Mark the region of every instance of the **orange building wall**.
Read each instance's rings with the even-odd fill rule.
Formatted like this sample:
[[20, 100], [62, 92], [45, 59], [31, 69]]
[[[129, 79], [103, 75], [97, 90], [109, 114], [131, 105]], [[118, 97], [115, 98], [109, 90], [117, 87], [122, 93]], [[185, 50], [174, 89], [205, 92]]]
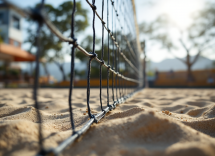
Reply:
[[[212, 70], [200, 70], [192, 71], [193, 76], [194, 76], [195, 81], [193, 82], [187, 82], [187, 72], [185, 71], [181, 71], [173, 72], [172, 74], [168, 72], [160, 72], [157, 79], [154, 84], [154, 85], [159, 87], [166, 86], [176, 86], [180, 87], [181, 86], [198, 87], [202, 87], [206, 86], [208, 87], [215, 86], [215, 69], [210, 69]], [[207, 82], [209, 77], [213, 77], [214, 81], [214, 83], [209, 83]]]
[[[77, 87], [87, 87], [87, 80], [77, 80], [79, 81], [74, 81], [74, 86]], [[100, 85], [100, 80], [98, 79], [91, 79], [90, 82], [90, 86], [93, 87], [99, 87]], [[63, 81], [59, 83], [58, 82], [58, 86], [65, 87], [69, 87], [70, 83], [70, 81]], [[127, 83], [128, 86], [135, 86], [136, 84], [137, 83], [129, 82], [124, 80], [120, 80], [120, 84], [119, 82], [118, 85]], [[105, 87], [107, 86], [107, 81], [108, 80], [104, 79], [102, 81], [102, 86]], [[110, 78], [109, 82], [109, 86], [112, 86], [112, 81]], [[115, 85], [115, 80], [114, 82], [114, 87]]]

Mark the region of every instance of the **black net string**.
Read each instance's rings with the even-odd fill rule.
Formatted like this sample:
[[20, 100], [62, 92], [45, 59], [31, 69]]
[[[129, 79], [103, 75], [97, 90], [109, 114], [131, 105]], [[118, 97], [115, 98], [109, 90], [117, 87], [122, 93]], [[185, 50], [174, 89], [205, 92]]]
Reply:
[[[136, 37], [134, 23], [132, 5], [131, 1], [126, 2], [122, 0], [115, 1], [111, 0], [107, 0], [107, 6], [105, 6], [104, 0], [102, 0], [102, 17], [100, 17], [96, 10], [95, 0], [92, 0], [92, 4], [87, 0], [86, 1], [92, 9], [93, 13], [92, 29], [93, 31], [93, 39], [92, 52], [88, 52], [77, 43], [77, 39], [75, 37], [74, 27], [75, 19], [76, 1], [73, 0], [73, 4], [71, 20], [71, 33], [70, 38], [65, 37], [49, 20], [42, 12], [42, 9], [44, 5], [44, 0], [42, 0], [40, 7], [32, 11], [28, 14], [38, 22], [37, 37], [37, 44], [36, 65], [33, 97], [35, 101], [35, 108], [37, 109], [37, 113], [39, 125], [39, 142], [40, 150], [39, 155], [45, 155], [50, 154], [57, 155], [59, 154], [79, 137], [87, 131], [92, 123], [99, 121], [107, 112], [112, 110], [119, 104], [124, 102], [136, 92], [139, 88], [135, 88], [140, 82], [139, 78], [138, 55], [135, 37]], [[71, 70], [69, 94], [68, 100], [70, 117], [71, 127], [73, 134], [54, 149], [45, 150], [44, 147], [42, 131], [42, 120], [39, 112], [39, 108], [37, 96], [38, 92], [39, 64], [39, 58], [41, 50], [40, 43], [40, 31], [43, 24], [47, 26], [53, 34], [54, 34], [64, 42], [68, 42], [71, 46]], [[75, 49], [78, 49], [89, 58], [88, 66], [87, 89], [87, 102], [88, 114], [90, 118], [84, 126], [75, 132], [75, 126], [73, 116], [72, 102], [73, 84], [74, 79], [75, 53]], [[97, 114], [92, 114], [90, 107], [90, 81], [91, 65], [92, 61], [96, 61], [100, 63], [100, 100], [101, 112]], [[95, 37], [96, 33], [95, 28], [95, 23], [96, 17], [102, 22], [102, 54], [100, 60], [97, 56], [95, 49]], [[107, 68], [107, 107], [103, 108], [102, 99], [102, 67]], [[112, 101], [110, 100], [109, 93], [109, 81], [110, 73], [111, 71], [112, 87]], [[108, 39], [107, 48], [107, 54], [104, 50], [104, 39], [106, 30]], [[105, 23], [105, 16], [104, 11], [107, 7], [107, 20]], [[107, 62], [104, 61], [104, 56], [108, 56]]]
[[[119, 10], [116, 9], [116, 16], [115, 14], [116, 19], [118, 18], [117, 28], [115, 29], [117, 29], [116, 34], [117, 42], [119, 46], [117, 49], [117, 63], [118, 61], [117, 66], [117, 72], [120, 73], [120, 55], [119, 57], [120, 52], [121, 48], [120, 50], [121, 44], [120, 39], [121, 31], [119, 30], [119, 26], [120, 27], [118, 23], [120, 22], [119, 14]], [[117, 76], [117, 85], [119, 98], [121, 98], [120, 89], [120, 77]], [[119, 4], [118, 0], [117, 2], [116, 0], [116, 8], [118, 8]]]
[[[131, 52], [129, 53], [127, 54], [129, 54], [129, 58], [133, 59], [132, 60], [132, 64], [133, 62], [136, 66], [136, 61], [137, 59], [134, 51], [133, 50], [130, 40], [127, 39], [128, 44], [128, 48], [129, 48]], [[128, 22], [128, 20], [127, 16], [124, 16], [124, 22], [125, 20], [124, 24], [124, 28], [125, 27], [127, 31], [132, 32], [132, 30], [130, 28], [130, 22]], [[125, 15], [130, 15], [130, 13], [127, 9], [127, 6], [129, 5], [125, 5], [123, 2], [124, 8], [124, 12], [125, 10], [124, 15], [127, 14]], [[129, 35], [128, 33], [127, 38], [131, 38], [130, 33]]]
[[[112, 21], [115, 21], [115, 41], [119, 46], [117, 48], [116, 46], [115, 55], [115, 62], [118, 62], [115, 65], [116, 72], [119, 73], [120, 73], [120, 57], [119, 55], [120, 51], [120, 47], [122, 48], [121, 43], [121, 36], [120, 38], [122, 31], [119, 31], [119, 27], [120, 23], [119, 13], [120, 3], [116, 1], [116, 2], [115, 4], [113, 0], [112, 2]], [[121, 78], [116, 75], [115, 80], [116, 95], [117, 101], [119, 98], [120, 100], [122, 96], [121, 91], [120, 80]], [[117, 10], [116, 8], [118, 8], [118, 12]], [[115, 16], [115, 20], [114, 19]], [[121, 26], [120, 28], [122, 28]], [[119, 100], [118, 102], [120, 102]], [[113, 22], [112, 23], [113, 25]]]
[[[129, 49], [134, 49], [135, 51], [135, 48], [132, 42], [133, 38], [134, 38], [133, 34], [129, 33], [128, 32], [127, 38], [129, 38], [128, 42], [130, 43], [128, 45]], [[132, 32], [133, 30], [131, 24], [131, 22], [129, 22], [128, 18], [125, 18], [125, 23], [127, 24], [125, 24], [127, 31]], [[131, 14], [130, 7], [128, 7], [132, 4], [127, 3], [127, 6], [125, 3], [125, 9], [126, 13], [130, 15]], [[128, 93], [131, 93], [132, 91], [133, 84], [129, 82], [128, 83], [130, 87], [128, 89]], [[137, 56], [136, 53], [132, 53], [134, 52], [130, 53], [129, 54], [130, 58], [132, 55], [134, 59], [137, 60]], [[137, 75], [133, 73], [133, 75], [130, 71], [128, 76], [136, 77]], [[137, 61], [135, 61], [135, 65], [137, 65]], [[128, 66], [128, 70], [130, 67], [131, 66]]]
[[[123, 30], [123, 27], [122, 26], [120, 27], [121, 31], [121, 39], [122, 51], [125, 51], [124, 46], [123, 33], [122, 34]], [[122, 19], [123, 13], [123, 7], [122, 2], [124, 1], [120, 1], [121, 10], [120, 8], [121, 12], [120, 16], [121, 14], [120, 19], [122, 20], [120, 20], [123, 24], [123, 17]], [[124, 92], [124, 87], [123, 80], [121, 77], [121, 84], [122, 92], [121, 96], [123, 97], [125, 95]], [[123, 73], [123, 66], [125, 62], [124, 62], [122, 58], [121, 57], [122, 64], [121, 65], [121, 69]], [[124, 73], [123, 74], [124, 76]]]
[[[121, 59], [120, 54], [120, 48], [118, 48], [118, 65], [119, 63], [118, 68], [118, 72], [121, 73], [120, 69], [121, 71], [121, 64], [120, 59], [121, 61], [120, 57]], [[121, 37], [121, 31], [119, 26], [118, 29], [119, 32], [117, 36], [118, 36], [118, 42], [120, 47], [122, 47], [122, 46], [121, 42], [122, 44]], [[119, 89], [119, 93], [120, 99], [122, 97], [121, 88], [121, 79], [122, 78], [118, 77], [118, 83]], [[116, 10], [118, 10], [117, 15], [119, 19], [120, 22], [120, 1], [118, 1], [117, 6], [118, 9]]]
[[[124, 55], [119, 46], [119, 43], [116, 42], [116, 36], [117, 38], [116, 29], [115, 31], [115, 35], [114, 37], [114, 32], [112, 33], [109, 28], [109, 19], [108, 4], [108, 0], [107, 1], [107, 27], [105, 27], [105, 23], [101, 17], [100, 17], [96, 11], [94, 11], [98, 18], [100, 19], [104, 27], [108, 32], [114, 44], [119, 51], [118, 50], [118, 55], [115, 55], [115, 62], [119, 60], [119, 54], [121, 54], [122, 58], [128, 63], [130, 67], [134, 69], [135, 72], [137, 72], [136, 75], [138, 75], [138, 71], [136, 66], [136, 61], [134, 61], [135, 63], [135, 65]], [[121, 76], [121, 74], [119, 72], [119, 68], [115, 63], [116, 68], [115, 69], [115, 86], [116, 90], [117, 90], [119, 83], [120, 85], [119, 79], [123, 78]], [[109, 106], [110, 101], [109, 100], [109, 73], [111, 66], [109, 65], [106, 66], [107, 70], [107, 105]], [[126, 36], [124, 36], [125, 39], [128, 45], [130, 52], [129, 54], [133, 53], [133, 56], [135, 56], [133, 47], [130, 42], [131, 41], [128, 41]], [[110, 52], [109, 35], [108, 38], [108, 64], [110, 64]], [[117, 18], [118, 21], [120, 21], [118, 17], [118, 14], [116, 8], [115, 10], [114, 2], [111, 0], [111, 3], [115, 11]], [[95, 5], [91, 4], [88, 0], [86, 0], [87, 2], [93, 10], [94, 6]], [[118, 96], [118, 91], [116, 91], [116, 98], [119, 99]], [[103, 64], [103, 62], [104, 61], [100, 60], [100, 63]], [[112, 71], [114, 71], [113, 68], [112, 66]], [[117, 76], [119, 76], [120, 74], [120, 77]], [[131, 85], [130, 82], [129, 84]], [[120, 94], [121, 90], [119, 93]], [[120, 22], [119, 23], [120, 25]], [[112, 88], [113, 90], [113, 87]]]
[[39, 110], [40, 109], [37, 96], [38, 94], [38, 89], [39, 71], [39, 62], [41, 51], [40, 40], [40, 36], [41, 28], [43, 24], [43, 22], [40, 16], [40, 12], [41, 12], [44, 6], [44, 0], [41, 0], [41, 3], [39, 7], [31, 11], [34, 13], [32, 16], [33, 19], [36, 20], [37, 24], [38, 24], [36, 34], [37, 32], [36, 40], [37, 46], [36, 59], [35, 76], [34, 81], [33, 94], [33, 98], [35, 102], [35, 106], [37, 115], [38, 117], [39, 127], [38, 129], [39, 133], [38, 137], [39, 143], [40, 153], [43, 153], [43, 143], [42, 126], [42, 118], [40, 113]]
[[[115, 51], [114, 41], [112, 39], [112, 70], [115, 70], [114, 65], [115, 67], [115, 62], [114, 64], [115, 60], [115, 55], [114, 51]], [[114, 94], [114, 85], [115, 87], [114, 82], [114, 75], [112, 72], [112, 100], [115, 101]], [[114, 32], [113, 21], [114, 20], [113, 17], [113, 7], [112, 10], [112, 32]]]
[[[126, 56], [122, 51], [121, 53], [122, 57], [127, 61], [125, 62], [128, 62], [132, 69], [138, 74], [139, 72], [137, 68]], [[117, 43], [116, 41], [115, 43], [115, 37], [113, 33], [111, 33], [111, 31], [104, 25], [106, 24], [103, 24], [105, 29], [107, 30], [110, 36], [110, 40], [111, 39], [113, 40], [116, 47], [120, 47], [119, 46]], [[134, 50], [130, 44], [130, 43], [127, 38], [128, 37], [124, 36], [125, 38], [131, 53], [135, 53]], [[99, 19], [104, 22], [101, 17], [100, 17], [96, 11], [95, 12], [96, 14]], [[87, 0], [86, 0], [88, 4], [89, 4], [92, 9], [93, 7], [93, 5]], [[110, 0], [112, 4], [112, 2], [114, 1]], [[97, 61], [100, 63], [101, 63], [101, 61]], [[116, 12], [115, 6], [114, 9]], [[109, 68], [107, 65], [106, 68]], [[120, 25], [121, 25], [120, 21], [119, 24]], [[117, 20], [119, 21], [118, 17]], [[116, 72], [115, 75], [117, 75]]]
[[89, 59], [88, 69], [87, 82], [87, 105], [89, 118], [95, 118], [95, 117], [91, 112], [89, 101], [90, 99], [90, 79], [91, 67], [91, 63], [94, 58], [98, 56], [97, 55], [95, 52], [95, 12], [96, 8], [95, 4], [95, 0], [92, 0], [92, 4], [93, 16], [92, 29], [93, 27], [93, 49], [92, 54], [93, 54]]
[[[138, 72], [135, 68], [136, 67], [132, 64], [136, 64], [136, 60], [137, 58], [133, 48], [132, 47], [130, 41], [128, 39], [130, 36], [128, 36], [128, 38], [127, 38], [125, 34], [124, 37], [128, 45], [130, 51], [129, 55], [130, 54], [133, 56], [128, 58], [132, 59], [133, 62], [128, 61], [125, 57], [126, 60], [135, 71]], [[131, 13], [126, 11], [126, 16], [124, 16], [125, 20], [126, 20], [125, 25], [126, 23], [127, 29], [128, 27], [131, 34], [132, 31], [129, 26], [129, 22], [127, 22], [128, 18], [129, 20], [128, 15]], [[122, 25], [119, 18], [118, 17], [117, 11], [114, 5], [111, 6], [113, 7], [113, 8], [117, 17], [118, 25], [120, 25], [122, 28]], [[109, 0], [113, 3], [112, 4], [115, 2], [112, 0]], [[127, 5], [123, 5], [125, 6], [125, 11], [127, 6]]]
[[[109, 68], [107, 70], [107, 106], [110, 107], [109, 100], [109, 72], [110, 74], [109, 69], [112, 67], [109, 65], [110, 63], [110, 51], [109, 42], [110, 38], [109, 40], [109, 36], [108, 34], [108, 66]], [[107, 29], [110, 34], [109, 23], [109, 5], [108, 1], [110, 0], [107, 0]]]
[[[102, 67], [104, 63], [103, 56], [104, 58], [104, 25], [103, 24], [105, 23], [102, 23], [102, 53], [101, 57], [102, 63], [100, 65], [100, 100], [101, 110], [104, 111], [104, 110], [102, 106]], [[102, 20], [103, 20], [104, 6], [104, 0], [102, 0]]]
[[[116, 61], [115, 65], [115, 69], [118, 74], [118, 57], [117, 52], [118, 48], [116, 46], [115, 53], [115, 63]], [[118, 77], [116, 74], [115, 79], [115, 83], [116, 95], [117, 103], [119, 98], [118, 95], [118, 90], [117, 92], [118, 86]], [[114, 21], [115, 33], [115, 42], [117, 42], [117, 35], [116, 22], [116, 18], [114, 12], [113, 13], [114, 15], [113, 20], [115, 16], [115, 21], [114, 19], [115, 23]], [[114, 1], [112, 1], [112, 8], [114, 11]]]
[[74, 41], [69, 44], [73, 44], [72, 48], [71, 49], [71, 70], [70, 81], [69, 96], [69, 108], [70, 116], [71, 126], [74, 134], [75, 132], [75, 127], [73, 118], [72, 107], [72, 94], [73, 86], [74, 70], [75, 65], [74, 61], [75, 55], [74, 56], [76, 45], [77, 47], [77, 42], [76, 44], [77, 39], [74, 36], [74, 25], [75, 21], [74, 18], [76, 6], [76, 0], [73, 0], [73, 7], [71, 21], [71, 37], [73, 40]]
[[[122, 51], [123, 51], [127, 50], [125, 48], [125, 41], [123, 37], [124, 33], [123, 30], [123, 26], [121, 26], [121, 39], [122, 47]], [[124, 15], [125, 17], [124, 12], [123, 6], [124, 2], [125, 1], [121, 1], [121, 17], [120, 15], [121, 19], [122, 25], [124, 25]], [[122, 95], [124, 98], [125, 94], [125, 83], [122, 78]], [[123, 75], [125, 74], [125, 62], [122, 58], [122, 63], [123, 61], [122, 65]]]
[[[117, 26], [118, 26], [117, 31], [117, 35], [118, 39], [117, 41], [119, 45], [120, 48], [121, 46], [121, 50], [119, 47], [118, 50], [118, 57], [117, 55], [118, 61], [118, 73], [121, 73], [120, 68], [121, 70], [120, 60], [122, 59], [119, 59], [123, 56], [119, 55], [123, 49], [121, 37], [122, 33], [122, 28], [121, 30], [122, 26], [119, 24], [123, 21], [120, 21], [120, 16], [123, 16], [121, 15], [120, 15], [120, 11], [121, 1], [117, 1], [116, 6], [116, 11], [117, 9], [116, 14], [116, 20], [118, 17], [117, 23], [118, 21]], [[122, 78], [118, 77], [118, 84], [119, 96], [121, 100], [121, 97], [123, 97], [121, 93], [120, 79]]]

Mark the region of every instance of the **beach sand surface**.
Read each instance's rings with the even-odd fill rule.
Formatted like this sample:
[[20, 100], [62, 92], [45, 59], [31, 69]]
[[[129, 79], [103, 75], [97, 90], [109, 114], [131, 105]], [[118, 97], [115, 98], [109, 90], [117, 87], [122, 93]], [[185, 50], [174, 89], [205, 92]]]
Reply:
[[[98, 124], [94, 123], [87, 132], [74, 143], [64, 150], [62, 154], [66, 156], [75, 155], [89, 155], [93, 156], [100, 155], [108, 156], [110, 155], [141, 156], [145, 155], [150, 156], [180, 156], [188, 156], [192, 155], [199, 156], [215, 156], [215, 89], [145, 89], [133, 95], [133, 97], [123, 104], [118, 105], [116, 109], [109, 112]], [[38, 134], [39, 121], [32, 97], [32, 89], [0, 89], [0, 155], [23, 156], [35, 155], [39, 151], [38, 140]], [[44, 144], [45, 148], [54, 148], [60, 143], [72, 134], [68, 103], [68, 99], [69, 89], [39, 89], [38, 98], [42, 120], [42, 128]], [[72, 98], [73, 108], [73, 114], [76, 128], [79, 129], [88, 121], [88, 117], [86, 99], [86, 89], [74, 89]], [[91, 89], [90, 98], [90, 105], [93, 114], [101, 112], [99, 97], [99, 89]], [[102, 89], [102, 102], [105, 107], [107, 104], [107, 100], [106, 89]], [[110, 89], [110, 100], [112, 97], [112, 93]]]

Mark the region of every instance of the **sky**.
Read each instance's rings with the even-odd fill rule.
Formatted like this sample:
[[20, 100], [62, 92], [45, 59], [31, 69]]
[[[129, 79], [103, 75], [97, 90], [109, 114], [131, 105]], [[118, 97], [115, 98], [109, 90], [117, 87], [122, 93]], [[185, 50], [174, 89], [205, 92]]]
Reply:
[[[183, 29], [187, 27], [192, 22], [191, 15], [201, 9], [202, 9], [203, 5], [206, 0], [135, 0], [136, 8], [137, 20], [139, 24], [145, 21], [148, 22], [153, 21], [159, 15], [164, 13], [169, 15], [172, 20], [181, 28]], [[174, 58], [174, 56], [164, 49], [161, 49], [160, 46], [156, 45], [150, 46], [152, 45], [148, 44], [146, 46], [147, 56], [151, 61], [155, 62], [159, 62], [167, 58]], [[41, 1], [39, 0], [9, 0], [12, 2], [24, 8], [33, 6], [37, 3]], [[49, 3], [55, 6], [57, 6], [61, 3], [68, 0], [45, 0], [46, 3]], [[180, 57], [185, 57], [186, 52], [182, 49], [177, 51], [172, 53], [177, 56]], [[86, 31], [82, 35], [78, 36], [80, 40], [84, 38], [84, 35], [90, 34], [91, 36], [92, 32], [92, 28], [89, 26]], [[83, 7], [87, 9], [92, 10], [91, 9], [87, 3], [83, 0], [82, 1]], [[89, 24], [92, 20], [92, 11], [89, 11]], [[95, 27], [100, 27], [96, 25], [101, 25], [100, 21], [97, 18]], [[144, 34], [140, 36], [140, 41], [143, 41], [145, 38]], [[97, 7], [98, 14], [99, 13], [101, 13], [101, 7]], [[24, 28], [29, 26], [24, 20]], [[215, 55], [213, 55], [209, 57], [212, 59], [215, 59]], [[27, 35], [25, 31], [23, 33], [25, 39]], [[66, 61], [70, 61], [69, 57], [66, 57]], [[102, 2], [101, 1], [101, 0], [97, 0], [96, 3]], [[24, 49], [25, 48], [29, 45], [23, 45]], [[97, 33], [98, 36], [101, 36], [101, 33]], [[195, 54], [195, 51], [194, 53], [191, 54]]]
[[[161, 15], [165, 14], [169, 16], [172, 22], [173, 21], [176, 25], [176, 26], [182, 30], [185, 30], [193, 21], [192, 16], [200, 11], [204, 7], [205, 3], [208, 0], [152, 0], [148, 1], [144, 0], [136, 0], [137, 15], [138, 23], [140, 24], [144, 21], [148, 22], [152, 22], [154, 20], [160, 15]], [[167, 58], [173, 58], [175, 57], [166, 50], [167, 49], [163, 49], [158, 45], [154, 44], [156, 45], [149, 46], [149, 44], [147, 44], [147, 57], [151, 60], [155, 62], [159, 62]], [[179, 47], [180, 48], [173, 52], [174, 55], [180, 58], [184, 58], [186, 56], [186, 52], [183, 48], [179, 46]], [[211, 59], [215, 60], [215, 53], [212, 54], [214, 55], [206, 55], [209, 53], [211, 54], [211, 51], [203, 53], [203, 56], [207, 57]], [[179, 37], [179, 33], [175, 32], [173, 33], [174, 37], [173, 36], [177, 43], [180, 36]], [[191, 51], [191, 55], [195, 55], [198, 51], [194, 49], [195, 50]], [[146, 39], [145, 38], [143, 34], [140, 38], [140, 40]]]

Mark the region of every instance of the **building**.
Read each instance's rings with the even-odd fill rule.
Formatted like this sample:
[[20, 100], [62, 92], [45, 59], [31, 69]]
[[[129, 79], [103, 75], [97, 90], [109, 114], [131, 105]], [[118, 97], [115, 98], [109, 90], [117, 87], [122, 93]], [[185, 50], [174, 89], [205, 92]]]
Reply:
[[27, 73], [23, 74], [20, 66], [15, 62], [30, 62], [35, 61], [35, 56], [27, 52], [21, 48], [22, 46], [23, 41], [22, 28], [22, 21], [25, 16], [25, 13], [19, 8], [12, 4], [8, 2], [1, 2], [0, 0], [0, 39], [1, 37], [0, 46], [0, 88], [4, 86], [9, 86], [12, 84], [20, 84], [18, 85], [27, 83], [25, 82], [31, 83], [32, 81], [32, 77], [30, 77]]
[[21, 9], [10, 3], [6, 2], [1, 2], [0, 5], [0, 36], [3, 41], [4, 42], [0, 44], [0, 60], [12, 62], [27, 61], [33, 61], [35, 60], [35, 56], [21, 49], [22, 44], [23, 40], [22, 29], [22, 21], [24, 16], [25, 18], [25, 14]]

